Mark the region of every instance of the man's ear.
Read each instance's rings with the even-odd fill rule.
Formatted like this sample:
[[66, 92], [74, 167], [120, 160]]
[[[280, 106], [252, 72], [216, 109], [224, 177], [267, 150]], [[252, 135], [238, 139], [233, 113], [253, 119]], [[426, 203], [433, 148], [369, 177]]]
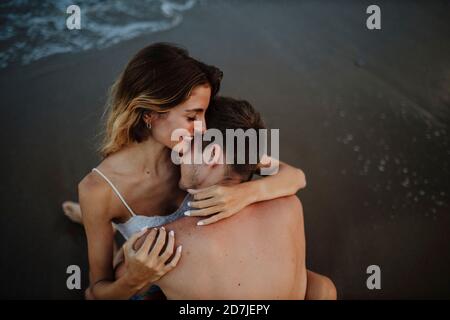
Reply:
[[260, 159], [260, 161], [257, 165], [257, 169], [265, 168], [269, 168], [275, 160], [276, 159], [274, 159], [266, 154], [263, 154]]
[[205, 149], [203, 153], [203, 160], [205, 164], [214, 166], [218, 164], [223, 164], [223, 150], [221, 146], [219, 144], [215, 143], [210, 143]]

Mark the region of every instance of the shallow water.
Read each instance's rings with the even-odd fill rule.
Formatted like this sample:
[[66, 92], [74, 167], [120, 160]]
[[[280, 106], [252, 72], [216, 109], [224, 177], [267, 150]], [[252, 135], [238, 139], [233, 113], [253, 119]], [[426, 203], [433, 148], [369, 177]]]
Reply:
[[42, 1], [24, 0], [12, 0], [0, 3], [0, 19], [2, 26], [0, 30], [0, 69], [16, 63], [26, 64], [55, 54], [105, 48], [122, 41], [133, 38], [142, 34], [168, 30], [175, 27], [181, 23], [183, 18], [183, 12], [194, 7], [197, 0], [158, 0], [128, 1], [124, 0], [114, 1], [82, 0], [76, 3], [81, 9], [81, 30], [69, 30], [66, 26], [66, 20], [69, 15], [66, 11], [67, 7], [73, 4], [73, 0], [46, 0]]

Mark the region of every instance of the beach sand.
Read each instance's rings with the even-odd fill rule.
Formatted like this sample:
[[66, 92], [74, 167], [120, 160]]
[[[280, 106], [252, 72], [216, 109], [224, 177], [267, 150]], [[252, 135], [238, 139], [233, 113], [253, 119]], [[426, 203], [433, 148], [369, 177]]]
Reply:
[[[67, 265], [81, 266], [83, 289], [88, 285], [87, 249], [82, 227], [69, 222], [61, 212], [61, 202], [67, 199], [77, 200], [77, 183], [101, 160], [96, 153], [97, 134], [108, 87], [134, 53], [148, 44], [159, 41], [173, 42], [185, 46], [194, 57], [219, 67], [225, 72], [221, 94], [247, 99], [261, 112], [269, 127], [280, 129], [280, 156], [282, 160], [302, 169], [307, 176], [307, 187], [298, 193], [304, 208], [307, 247], [307, 267], [328, 276], [336, 283], [339, 298], [350, 299], [429, 298], [446, 298], [450, 296], [449, 124], [450, 110], [450, 8], [447, 2], [402, 2], [376, 1], [382, 9], [382, 30], [370, 31], [365, 27], [367, 1], [336, 3], [328, 1], [237, 2], [201, 2], [185, 14], [182, 24], [171, 30], [147, 35], [104, 49], [49, 57], [25, 66], [13, 66], [0, 71], [2, 166], [5, 173], [1, 187], [1, 272], [3, 279], [0, 291], [0, 298], [47, 298], [77, 299], [83, 297], [83, 290], [67, 290]], [[366, 269], [370, 264], [381, 267], [381, 290], [368, 290]]]

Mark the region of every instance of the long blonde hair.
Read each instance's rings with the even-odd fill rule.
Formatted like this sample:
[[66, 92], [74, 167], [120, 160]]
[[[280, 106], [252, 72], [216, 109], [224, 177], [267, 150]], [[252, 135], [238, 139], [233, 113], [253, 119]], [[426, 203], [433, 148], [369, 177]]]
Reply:
[[125, 69], [111, 87], [109, 93], [105, 111], [106, 120], [103, 132], [103, 141], [99, 150], [101, 156], [106, 157], [133, 142], [142, 142], [149, 136], [150, 132], [146, 127], [143, 117], [146, 112], [164, 113], [183, 102], [189, 95], [194, 87], [204, 84], [209, 84], [211, 88], [211, 99], [217, 94], [223, 74], [218, 68], [204, 64], [192, 58], [185, 49], [166, 43], [156, 43], [146, 47], [138, 52], [128, 63]]

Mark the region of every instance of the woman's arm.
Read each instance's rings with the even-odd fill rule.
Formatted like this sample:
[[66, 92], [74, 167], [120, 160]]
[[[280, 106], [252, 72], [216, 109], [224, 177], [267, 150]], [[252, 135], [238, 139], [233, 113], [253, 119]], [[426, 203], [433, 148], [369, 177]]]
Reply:
[[[279, 169], [276, 174], [268, 176], [263, 176], [263, 178], [242, 183], [231, 186], [217, 185], [208, 188], [197, 190], [188, 190], [194, 197], [195, 201], [191, 202], [190, 207], [197, 208], [201, 210], [191, 210], [186, 214], [190, 216], [205, 216], [214, 214], [212, 217], [198, 222], [199, 225], [207, 225], [228, 217], [238, 212], [246, 206], [256, 202], [275, 199], [275, 198], [293, 195], [299, 190], [306, 186], [306, 180], [305, 175], [302, 170], [279, 161], [276, 165], [279, 165]], [[266, 161], [267, 166], [274, 166], [275, 159], [267, 158], [270, 162]], [[204, 207], [205, 203], [209, 206]]]
[[[123, 276], [116, 280], [114, 276], [113, 263], [114, 248], [113, 250], [114, 233], [111, 223], [111, 218], [108, 214], [108, 205], [110, 197], [110, 189], [88, 176], [79, 184], [79, 194], [81, 209], [83, 213], [83, 221], [87, 238], [88, 246], [90, 286], [87, 297], [91, 299], [128, 299], [142, 289], [158, 279], [177, 265], [181, 253], [178, 249], [175, 256], [170, 264], [164, 265], [168, 258], [172, 256], [174, 244], [174, 237], [170, 235], [163, 255], [158, 255], [166, 242], [166, 235], [165, 230], [158, 232], [154, 229], [146, 235], [143, 245], [137, 251], [132, 247], [139, 237], [144, 236], [146, 229], [132, 236], [124, 245], [124, 254], [126, 270]], [[154, 247], [149, 250], [154, 241]]]
[[[261, 201], [270, 200], [277, 198], [296, 194], [297, 191], [306, 187], [306, 178], [304, 173], [301, 169], [293, 167], [281, 161], [278, 161], [279, 169], [278, 173], [274, 175], [264, 176], [264, 178], [245, 182], [240, 184], [241, 192], [244, 192], [249, 195], [249, 204]], [[278, 160], [272, 159], [269, 161], [276, 161]]]
[[90, 293], [89, 298], [98, 299], [127, 299], [140, 289], [136, 283], [132, 283], [129, 278], [123, 277], [118, 281], [114, 281], [113, 258], [114, 250], [113, 246], [114, 234], [108, 213], [107, 203], [109, 198], [109, 190], [105, 187], [98, 183], [91, 177], [87, 176], [79, 185], [79, 194], [80, 204], [83, 215], [83, 223], [87, 237], [88, 247], [90, 287]]

